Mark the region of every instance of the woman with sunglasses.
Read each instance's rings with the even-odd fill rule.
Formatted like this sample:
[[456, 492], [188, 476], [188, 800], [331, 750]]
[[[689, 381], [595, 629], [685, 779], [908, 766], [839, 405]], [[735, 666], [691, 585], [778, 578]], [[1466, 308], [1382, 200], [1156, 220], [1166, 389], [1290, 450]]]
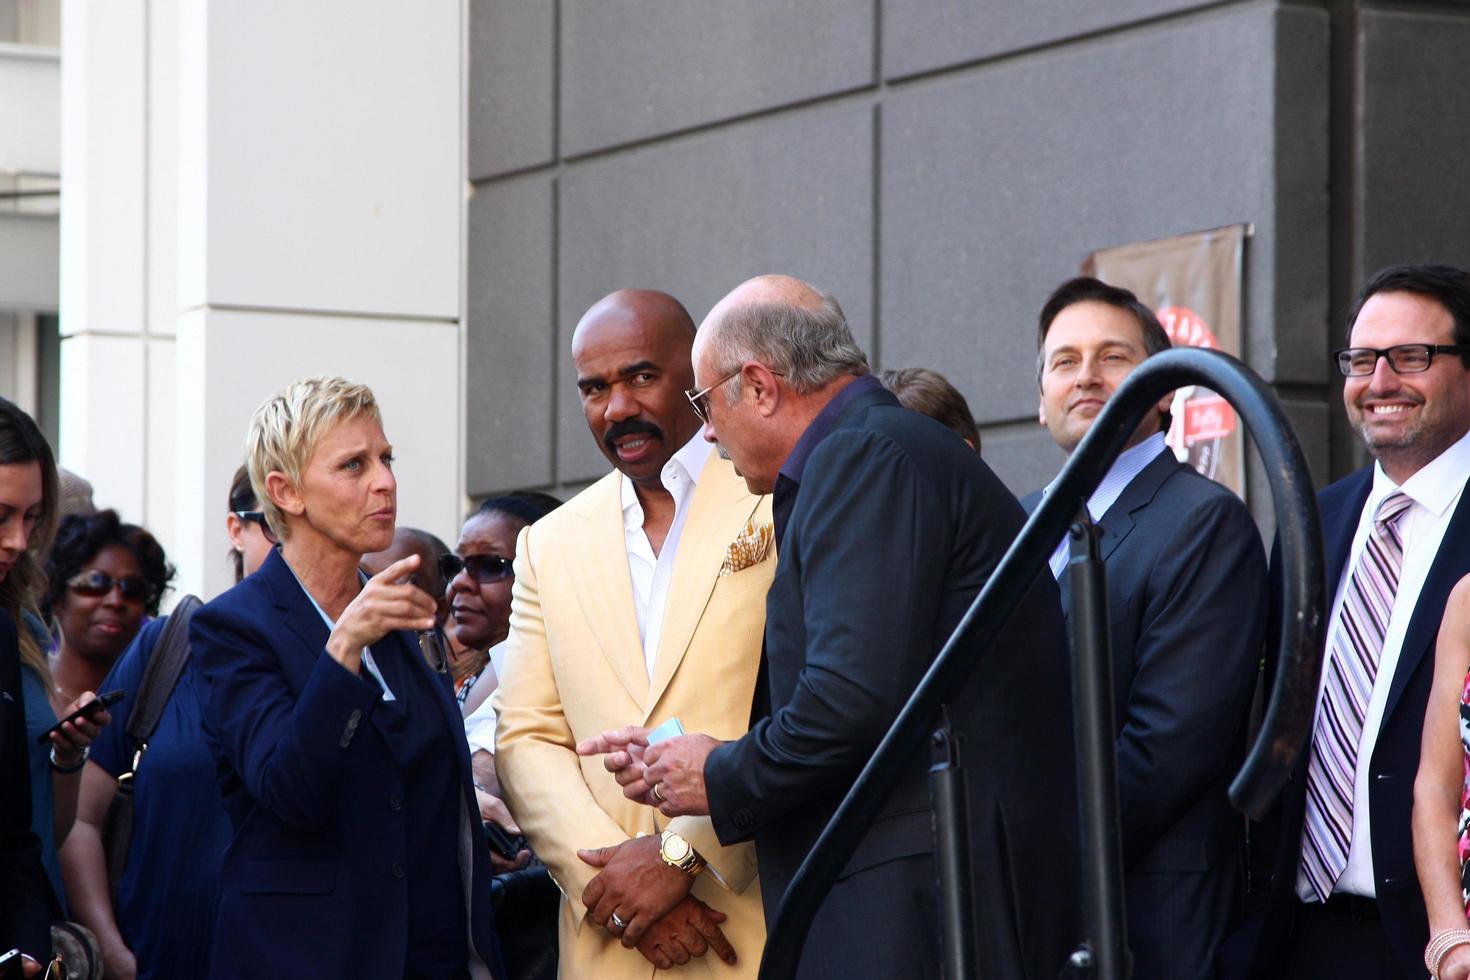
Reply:
[[58, 515], [58, 479], [52, 451], [33, 420], [13, 403], [0, 398], [0, 897], [0, 951], [18, 948], [26, 955], [24, 976], [38, 975], [51, 950], [50, 921], [61, 914], [47, 893], [60, 894], [55, 872], [55, 842], [67, 836], [76, 802], [77, 777], [89, 743], [110, 718], [105, 711], [84, 720], [64, 725], [61, 733], [36, 741], [56, 723], [58, 707], [65, 715], [95, 696], [90, 692], [63, 706], [55, 696], [45, 650], [50, 640], [36, 611], [46, 586], [39, 556], [50, 543]]
[[[108, 980], [144, 980], [207, 976], [221, 863], [232, 833], [215, 778], [213, 756], [200, 736], [204, 686], [192, 658], [185, 662], [141, 758], [126, 731], [167, 618], [148, 623], [118, 661], [101, 689], [125, 691], [125, 697], [113, 708], [114, 722], [96, 741], [82, 777], [76, 824], [60, 854], [73, 916], [99, 939]], [[272, 549], [275, 537], [251, 516], [261, 514], [244, 466], [236, 471], [229, 492], [225, 522], [236, 583], [258, 568]], [[124, 868], [113, 894], [110, 888], [104, 829], [123, 774], [132, 772], [133, 822]]]
[[[455, 553], [440, 557], [440, 569], [448, 583], [450, 614], [449, 632], [455, 645], [464, 651], [453, 672], [466, 675], [459, 692], [475, 777], [476, 794], [482, 819], [499, 826], [513, 837], [521, 833], [500, 797], [493, 756], [495, 717], [489, 699], [498, 683], [497, 654], [508, 635], [516, 540], [523, 529], [561, 505], [559, 500], [545, 493], [521, 491], [485, 500], [464, 523]], [[492, 851], [491, 859], [497, 873], [524, 867], [532, 855], [524, 849], [510, 859]]]
[[56, 686], [63, 697], [72, 698], [86, 690], [98, 690], [124, 649], [135, 639], [146, 617], [158, 616], [160, 602], [174, 573], [155, 537], [139, 526], [122, 522], [115, 511], [109, 509], [86, 515], [70, 515], [62, 520], [45, 566], [50, 587], [45, 605], [59, 628], [60, 642], [53, 668]]
[[218, 979], [290, 976], [416, 978], [458, 980], [504, 978], [491, 903], [489, 849], [478, 815], [461, 717], [446, 683], [423, 659], [416, 634], [434, 628], [434, 600], [408, 581], [421, 560], [413, 554], [367, 580], [358, 573], [361, 559], [393, 542], [397, 513], [393, 453], [371, 390], [343, 379], [321, 377], [296, 382], [257, 408], [247, 435], [247, 461], [261, 509], [280, 542], [257, 572], [195, 613], [189, 633], [205, 690], [203, 724], [234, 833], [223, 863], [209, 975]]

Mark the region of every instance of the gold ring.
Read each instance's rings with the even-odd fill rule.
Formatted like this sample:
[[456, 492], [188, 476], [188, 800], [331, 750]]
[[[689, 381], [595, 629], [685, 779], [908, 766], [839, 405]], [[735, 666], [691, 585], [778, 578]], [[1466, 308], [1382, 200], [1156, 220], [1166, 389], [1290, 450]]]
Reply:
[[651, 794], [655, 800], [661, 803], [666, 801], [666, 799], [662, 793], [660, 787], [661, 783], [654, 783], [651, 788]]

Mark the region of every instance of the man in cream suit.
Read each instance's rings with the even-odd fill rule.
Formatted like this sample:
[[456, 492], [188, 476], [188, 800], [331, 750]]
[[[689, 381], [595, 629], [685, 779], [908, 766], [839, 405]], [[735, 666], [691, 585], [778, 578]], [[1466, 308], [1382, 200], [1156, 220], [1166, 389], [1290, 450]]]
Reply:
[[649, 978], [658, 968], [689, 976], [755, 976], [766, 934], [752, 845], [721, 846], [707, 817], [667, 818], [626, 798], [599, 756], [578, 757], [577, 742], [626, 725], [657, 726], [677, 717], [686, 729], [736, 739], [748, 726], [764, 624], [764, 599], [775, 569], [769, 498], [750, 494], [743, 482], [700, 436], [701, 425], [684, 393], [694, 383], [690, 355], [695, 326], [681, 304], [663, 293], [624, 289], [593, 305], [578, 325], [572, 344], [578, 390], [591, 432], [615, 470], [520, 535], [506, 667], [496, 698], [498, 776], [513, 816], [564, 892], [559, 927], [561, 976], [571, 978]]

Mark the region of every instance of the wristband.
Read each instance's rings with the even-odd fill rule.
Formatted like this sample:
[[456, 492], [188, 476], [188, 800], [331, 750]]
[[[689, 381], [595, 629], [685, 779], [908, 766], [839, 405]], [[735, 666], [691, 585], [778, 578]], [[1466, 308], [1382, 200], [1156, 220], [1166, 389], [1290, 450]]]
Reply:
[[1439, 972], [1442, 961], [1449, 951], [1456, 946], [1470, 944], [1470, 929], [1447, 929], [1433, 936], [1425, 949], [1424, 960], [1433, 980], [1439, 980]]
[[67, 766], [58, 763], [54, 744], [49, 752], [49, 765], [56, 773], [67, 774], [76, 772], [83, 768], [89, 756], [90, 746], [83, 747], [81, 758], [74, 764]]

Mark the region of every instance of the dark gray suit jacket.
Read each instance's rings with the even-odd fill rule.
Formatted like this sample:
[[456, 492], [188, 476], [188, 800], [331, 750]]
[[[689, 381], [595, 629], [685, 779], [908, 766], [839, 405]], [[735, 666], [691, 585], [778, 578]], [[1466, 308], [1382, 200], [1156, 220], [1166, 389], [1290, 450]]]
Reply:
[[[757, 703], [768, 708], [746, 736], [713, 752], [704, 771], [715, 829], [724, 842], [755, 838], [767, 917], [770, 922], [792, 876], [906, 699], [1023, 524], [1023, 510], [988, 467], [948, 429], [899, 405], [882, 389], [853, 398], [807, 460], [780, 544], [778, 569], [768, 595], [765, 643], [767, 684]], [[973, 675], [949, 703], [953, 724], [967, 738], [963, 759], [968, 768], [981, 975], [1011, 978], [1055, 978], [1078, 936], [1075, 798], [1069, 676], [1056, 585], [1042, 573], [989, 652], [974, 651]], [[927, 748], [921, 746], [824, 904], [808, 936], [800, 977], [939, 977]]]
[[[1209, 977], [1216, 950], [1233, 921], [1240, 897], [1244, 818], [1228, 804], [1227, 787], [1242, 759], [1249, 707], [1258, 674], [1268, 612], [1267, 565], [1259, 533], [1247, 509], [1234, 494], [1179, 462], [1166, 449], [1131, 481], [1099, 522], [1108, 585], [1121, 821], [1128, 903], [1129, 943], [1135, 959], [1135, 976], [1163, 979]], [[1070, 590], [1065, 572], [1061, 580], [1064, 613], [1069, 609]], [[1028, 511], [1041, 495], [1027, 496]]]

